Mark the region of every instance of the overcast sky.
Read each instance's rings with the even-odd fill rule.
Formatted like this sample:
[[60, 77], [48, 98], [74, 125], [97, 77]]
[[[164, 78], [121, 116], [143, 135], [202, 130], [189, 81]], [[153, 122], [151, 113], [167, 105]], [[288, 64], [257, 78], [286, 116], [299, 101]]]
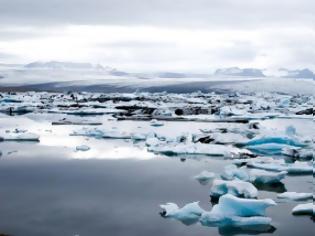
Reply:
[[302, 68], [307, 67], [315, 70], [315, 0], [309, 0], [0, 0], [0, 63], [24, 63], [40, 60], [52, 60], [99, 63], [130, 71], [185, 71], [206, 72], [214, 68], [232, 66], [266, 68], [272, 69], [280, 67], [295, 68]]

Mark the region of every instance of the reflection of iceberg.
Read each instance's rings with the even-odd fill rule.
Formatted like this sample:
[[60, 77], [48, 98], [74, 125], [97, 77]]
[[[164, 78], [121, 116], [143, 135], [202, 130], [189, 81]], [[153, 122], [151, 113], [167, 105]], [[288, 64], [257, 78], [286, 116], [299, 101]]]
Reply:
[[210, 190], [210, 196], [216, 198], [228, 193], [229, 194], [233, 194], [231, 195], [247, 198], [256, 198], [258, 194], [258, 191], [253, 184], [244, 181], [238, 180], [227, 181], [218, 179], [215, 179], [212, 186]]
[[209, 182], [215, 178], [215, 174], [213, 172], [203, 171], [198, 175], [194, 176], [194, 178], [198, 181], [199, 181], [200, 184], [205, 185], [209, 183]]

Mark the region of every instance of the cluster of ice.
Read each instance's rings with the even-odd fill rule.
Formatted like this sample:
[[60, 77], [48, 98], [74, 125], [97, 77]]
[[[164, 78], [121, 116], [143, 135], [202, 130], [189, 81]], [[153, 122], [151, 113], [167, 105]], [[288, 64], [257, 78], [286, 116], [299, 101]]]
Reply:
[[271, 218], [265, 216], [266, 208], [277, 205], [273, 200], [269, 199], [255, 200], [257, 199], [245, 199], [239, 198], [230, 194], [227, 194], [222, 196], [219, 200], [218, 204], [213, 207], [209, 212], [204, 210], [199, 206], [198, 202], [191, 203], [184, 206], [185, 207], [179, 208], [175, 203], [170, 203], [160, 206], [164, 210], [161, 214], [163, 217], [176, 219], [187, 225], [195, 223], [199, 221], [203, 226], [213, 227], [214, 226], [219, 226], [219, 227], [228, 225], [231, 226], [239, 226], [262, 225], [269, 225], [271, 222]]

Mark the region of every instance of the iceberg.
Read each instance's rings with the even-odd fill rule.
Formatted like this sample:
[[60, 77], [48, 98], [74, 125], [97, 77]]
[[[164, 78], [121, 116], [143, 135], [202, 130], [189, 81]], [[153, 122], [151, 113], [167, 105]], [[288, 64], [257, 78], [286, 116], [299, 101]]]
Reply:
[[255, 200], [257, 199], [245, 199], [239, 198], [230, 194], [226, 194], [220, 198], [218, 204], [214, 206], [210, 212], [204, 212], [200, 219], [200, 223], [205, 226], [238, 226], [261, 225], [269, 225], [271, 222], [271, 218], [265, 216], [265, 209], [271, 206], [275, 206], [276, 204], [273, 200], [269, 199]]
[[286, 171], [276, 172], [271, 172], [263, 170], [251, 170], [250, 173], [250, 182], [256, 183], [259, 184], [273, 184], [280, 183], [283, 178], [287, 175], [287, 173]]
[[245, 181], [247, 181], [249, 180], [249, 176], [247, 172], [243, 169], [245, 168], [237, 168], [237, 166], [232, 164], [224, 167], [224, 171], [222, 175], [221, 173], [221, 178], [224, 180], [232, 180], [237, 179]]
[[207, 184], [215, 178], [215, 173], [206, 171], [202, 171], [199, 175], [194, 176], [194, 180], [195, 178], [201, 185], [205, 185]]
[[245, 199], [239, 198], [230, 194], [226, 194], [220, 198], [218, 204], [213, 207], [210, 211], [206, 211], [199, 207], [199, 203], [195, 202], [187, 204], [180, 209], [176, 203], [169, 203], [159, 206], [164, 210], [160, 213], [162, 217], [175, 219], [187, 225], [190, 225], [199, 222], [204, 226], [212, 227], [219, 226], [219, 227], [226, 226], [248, 226], [269, 225], [271, 222], [271, 218], [265, 216], [265, 212], [268, 207], [277, 205], [272, 199], [263, 199], [259, 200], [255, 199]]
[[177, 204], [173, 203], [168, 203], [164, 205], [160, 205], [163, 211], [160, 213], [162, 217], [175, 219], [181, 222], [186, 225], [190, 225], [195, 223], [199, 221], [199, 219], [204, 211], [199, 205], [199, 202], [195, 202], [187, 204], [183, 207], [179, 208]]
[[301, 201], [308, 200], [313, 198], [313, 194], [311, 193], [305, 193], [289, 192], [285, 192], [280, 194], [279, 195], [278, 193], [277, 198], [281, 199], [285, 199], [295, 201]]
[[258, 195], [258, 191], [255, 186], [251, 183], [240, 180], [235, 180], [229, 181], [217, 179], [215, 179], [212, 186], [210, 190], [210, 196], [215, 198], [219, 198], [221, 196], [225, 194], [232, 194], [232, 195], [241, 197], [246, 198], [256, 198]]
[[297, 215], [309, 215], [314, 216], [315, 214], [315, 207], [313, 203], [306, 203], [302, 204], [299, 204], [292, 209], [292, 214]]

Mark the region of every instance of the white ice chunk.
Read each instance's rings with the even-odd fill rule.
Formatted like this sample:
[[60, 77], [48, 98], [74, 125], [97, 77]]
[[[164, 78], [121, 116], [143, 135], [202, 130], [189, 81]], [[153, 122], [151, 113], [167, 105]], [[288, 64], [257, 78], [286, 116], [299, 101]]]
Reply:
[[246, 198], [254, 198], [258, 196], [258, 191], [254, 185], [248, 182], [243, 181], [239, 180], [226, 181], [226, 180], [215, 179], [212, 186], [210, 190], [210, 196], [215, 197], [219, 197], [223, 195], [228, 193], [234, 195], [234, 196], [238, 196]]
[[299, 204], [295, 207], [292, 209], [292, 214], [297, 215], [314, 215], [315, 213], [315, 207], [313, 203], [305, 203], [303, 204]]
[[305, 193], [289, 192], [283, 192], [285, 193], [278, 194], [277, 197], [281, 199], [286, 199], [296, 201], [301, 201], [311, 199], [313, 198], [313, 194], [311, 193]]

